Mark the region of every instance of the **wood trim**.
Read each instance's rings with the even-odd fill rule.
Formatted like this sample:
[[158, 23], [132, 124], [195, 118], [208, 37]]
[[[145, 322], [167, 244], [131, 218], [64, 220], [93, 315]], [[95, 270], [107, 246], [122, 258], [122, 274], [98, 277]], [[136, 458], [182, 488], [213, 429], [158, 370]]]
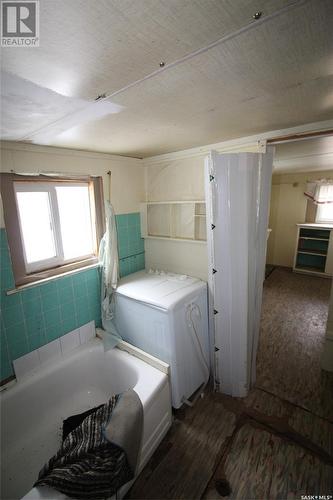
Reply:
[[73, 270], [80, 269], [84, 269], [84, 268], [98, 263], [98, 258], [99, 257], [95, 256], [88, 259], [67, 264], [59, 266], [49, 269], [30, 274], [26, 274], [17, 281], [15, 279], [16, 286], [19, 286], [36, 282], [47, 278], [59, 276]]
[[4, 211], [4, 218], [8, 241], [12, 263], [12, 267], [15, 283], [19, 284], [26, 276], [24, 253], [21, 238], [19, 224], [19, 217], [17, 207], [15, 200], [14, 183], [17, 175], [8, 173], [1, 173], [0, 176], [1, 181], [0, 183], [0, 187]]
[[101, 177], [95, 177], [91, 179], [93, 188], [93, 194], [95, 202], [96, 220], [95, 219], [96, 228], [97, 248], [97, 252], [99, 249], [99, 245], [102, 238], [106, 230], [105, 209], [104, 201], [103, 178]]
[[309, 139], [318, 137], [322, 137], [329, 136], [333, 135], [333, 129], [329, 129], [327, 130], [315, 131], [311, 132], [301, 133], [283, 136], [269, 139], [267, 139], [267, 144], [274, 144], [282, 142], [291, 142], [304, 139]]
[[28, 175], [14, 174], [13, 172], [14, 179], [12, 180], [16, 182], [45, 183], [74, 183], [72, 182], [79, 183], [86, 183], [91, 181], [91, 176], [74, 176], [70, 177], [66, 176], [66, 177], [42, 174], [34, 175]]
[[[0, 387], [2, 387], [12, 382], [16, 382], [16, 378], [15, 375], [12, 375], [0, 381]], [[1, 390], [5, 390], [5, 388], [4, 388]]]

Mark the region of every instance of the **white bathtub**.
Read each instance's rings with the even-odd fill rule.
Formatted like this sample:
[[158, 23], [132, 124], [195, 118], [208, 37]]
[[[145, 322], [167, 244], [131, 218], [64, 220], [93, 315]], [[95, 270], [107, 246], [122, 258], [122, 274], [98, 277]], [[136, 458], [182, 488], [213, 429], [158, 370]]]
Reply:
[[[1, 393], [1, 447], [2, 451], [1, 470], [1, 500], [19, 499], [26, 495], [29, 499], [46, 498], [66, 498], [63, 494], [44, 488], [32, 488], [41, 468], [57, 451], [61, 443], [62, 421], [69, 416], [84, 411], [107, 401], [112, 394], [123, 392], [129, 388], [134, 388], [143, 403], [144, 413], [144, 431], [138, 472], [142, 469], [171, 425], [171, 412], [170, 389], [167, 375], [137, 358], [119, 349], [114, 349], [105, 353], [100, 339], [95, 339], [75, 350], [69, 356], [37, 372]], [[121, 498], [131, 486], [132, 482], [123, 486], [117, 497]]]

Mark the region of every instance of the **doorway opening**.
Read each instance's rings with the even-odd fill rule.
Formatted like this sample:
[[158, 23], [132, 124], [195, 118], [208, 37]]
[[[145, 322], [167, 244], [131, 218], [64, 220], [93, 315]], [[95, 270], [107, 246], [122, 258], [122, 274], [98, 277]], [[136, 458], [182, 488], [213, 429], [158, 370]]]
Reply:
[[[310, 190], [316, 189], [317, 196], [321, 186], [332, 186], [324, 191], [333, 192], [333, 137], [329, 136], [277, 144], [273, 169], [266, 265], [266, 276], [264, 284], [259, 341], [258, 347], [256, 387], [328, 420], [333, 420], [333, 368], [328, 360], [323, 364], [324, 351], [329, 348], [327, 326], [333, 269], [333, 198], [314, 203]], [[326, 221], [319, 219], [324, 204], [328, 215]], [[329, 215], [332, 211], [332, 221]]]

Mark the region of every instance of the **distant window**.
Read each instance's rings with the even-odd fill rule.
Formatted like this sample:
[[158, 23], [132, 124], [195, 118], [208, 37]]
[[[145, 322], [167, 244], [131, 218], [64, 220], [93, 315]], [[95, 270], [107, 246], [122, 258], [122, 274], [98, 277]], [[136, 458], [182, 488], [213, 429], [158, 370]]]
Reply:
[[104, 229], [103, 198], [101, 182], [101, 178], [81, 180], [48, 179], [44, 176], [41, 178], [14, 176], [10, 174], [3, 174], [1, 186], [6, 225], [16, 284], [22, 284], [53, 275], [61, 274], [74, 268], [87, 266], [97, 261], [98, 245]]
[[316, 213], [316, 223], [324, 223], [333, 222], [333, 184], [328, 184], [326, 185], [320, 186], [319, 190], [318, 203]]
[[319, 223], [326, 223], [328, 222], [333, 223], [333, 203], [325, 203], [327, 204], [322, 204], [317, 206], [316, 218], [316, 222]]

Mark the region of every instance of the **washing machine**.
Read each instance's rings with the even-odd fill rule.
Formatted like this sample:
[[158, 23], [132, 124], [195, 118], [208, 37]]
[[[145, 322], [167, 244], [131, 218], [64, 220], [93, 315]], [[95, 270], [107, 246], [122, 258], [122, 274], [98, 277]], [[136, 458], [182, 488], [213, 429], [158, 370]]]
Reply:
[[120, 279], [115, 295], [115, 323], [120, 334], [124, 340], [169, 364], [173, 407], [178, 408], [191, 397], [197, 389], [208, 381], [209, 375], [209, 351], [207, 297], [207, 284], [199, 279], [188, 276], [158, 271], [141, 271]]

